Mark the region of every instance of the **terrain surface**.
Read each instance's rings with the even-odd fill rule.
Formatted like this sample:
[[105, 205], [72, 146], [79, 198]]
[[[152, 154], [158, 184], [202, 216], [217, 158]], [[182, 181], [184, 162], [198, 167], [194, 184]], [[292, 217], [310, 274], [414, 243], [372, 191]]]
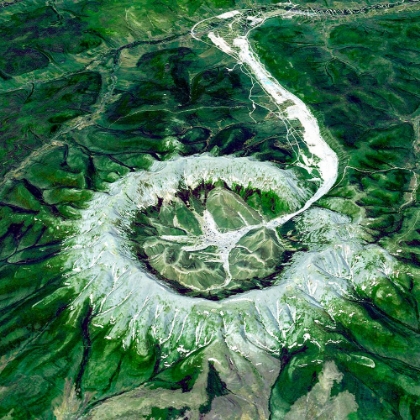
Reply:
[[201, 2], [30, 1], [1, 1], [0, 6], [0, 289], [0, 417], [10, 419], [314, 419], [420, 419], [419, 264], [419, 89], [420, 9], [416, 2], [315, 2], [285, 3], [209, 0]]

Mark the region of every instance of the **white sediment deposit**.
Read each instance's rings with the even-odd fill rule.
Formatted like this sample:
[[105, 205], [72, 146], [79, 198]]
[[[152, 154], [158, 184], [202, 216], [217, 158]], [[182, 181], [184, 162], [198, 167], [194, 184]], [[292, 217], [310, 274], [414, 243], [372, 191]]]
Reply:
[[[287, 100], [289, 105], [282, 111], [289, 120], [298, 120], [303, 128], [303, 132], [302, 137], [313, 157], [307, 157], [310, 161], [310, 166], [317, 168], [322, 178], [322, 183], [320, 187], [316, 192], [299, 211], [290, 215], [292, 217], [307, 209], [315, 202], [329, 191], [336, 181], [338, 174], [338, 159], [335, 153], [321, 136], [319, 126], [316, 119], [312, 114], [304, 102], [280, 85], [261, 63], [252, 50], [248, 38], [249, 32], [245, 35], [240, 35], [232, 39], [232, 45], [229, 45], [222, 36], [211, 32], [208, 36], [213, 43], [223, 51], [235, 57], [239, 63], [247, 65], [251, 71], [252, 75], [266, 92], [278, 106], [283, 105]], [[229, 17], [238, 17], [239, 11], [237, 11]], [[283, 218], [277, 221], [278, 224], [285, 223]], [[259, 17], [261, 25], [265, 20], [263, 17]], [[272, 222], [273, 226], [277, 222]]]
[[[227, 54], [231, 55], [237, 59], [239, 64], [247, 66], [253, 76], [278, 107], [287, 102], [288, 106], [282, 111], [288, 120], [298, 120], [304, 130], [302, 136], [311, 156], [304, 156], [309, 168], [316, 168], [322, 179], [322, 183], [318, 189], [304, 204], [300, 209], [287, 215], [283, 215], [269, 222], [263, 224], [266, 228], [274, 229], [307, 209], [330, 190], [337, 178], [338, 172], [338, 157], [321, 136], [317, 121], [303, 101], [281, 86], [262, 65], [251, 48], [248, 40], [249, 32], [245, 35], [235, 34], [235, 29], [241, 26], [226, 22], [220, 34], [213, 31], [209, 32], [207, 36], [217, 47]], [[207, 246], [217, 244], [220, 248], [221, 257], [226, 268], [229, 254], [238, 241], [254, 227], [248, 226], [237, 231], [226, 234], [217, 234], [208, 235], [210, 239], [197, 246], [188, 248], [197, 250]], [[234, 18], [236, 24], [246, 17], [239, 11], [233, 11], [216, 17], [221, 20], [228, 20]], [[260, 25], [266, 19], [261, 14], [258, 18]], [[280, 14], [269, 12], [270, 17]], [[224, 39], [223, 34], [229, 40], [231, 45]], [[282, 197], [281, 191], [278, 196]]]

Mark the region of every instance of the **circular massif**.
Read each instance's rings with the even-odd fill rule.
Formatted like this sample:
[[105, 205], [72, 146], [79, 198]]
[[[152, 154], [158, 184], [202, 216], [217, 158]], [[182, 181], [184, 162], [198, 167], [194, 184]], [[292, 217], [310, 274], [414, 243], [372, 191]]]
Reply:
[[[182, 158], [162, 164], [157, 164], [150, 170], [137, 174], [130, 183], [130, 205], [136, 204], [135, 208], [125, 213], [130, 215], [122, 225], [123, 236], [131, 252], [140, 262], [142, 267], [160, 281], [185, 295], [216, 300], [253, 289], [260, 289], [271, 285], [282, 265], [291, 255], [287, 241], [279, 236], [276, 220], [299, 209], [305, 198], [305, 193], [292, 173], [278, 168], [274, 165], [245, 158], [218, 158], [205, 155], [193, 158]], [[118, 213], [123, 214], [122, 204], [118, 201]]]

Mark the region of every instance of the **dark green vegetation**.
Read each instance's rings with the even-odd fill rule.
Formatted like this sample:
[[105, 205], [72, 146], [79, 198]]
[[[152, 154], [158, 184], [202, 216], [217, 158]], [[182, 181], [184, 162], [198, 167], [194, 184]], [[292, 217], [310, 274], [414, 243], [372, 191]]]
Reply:
[[[1, 8], [0, 57], [0, 177], [4, 176], [31, 153], [41, 147], [49, 147], [55, 138], [63, 139], [63, 134], [80, 124], [90, 124], [90, 113], [102, 110], [100, 105], [113, 90], [112, 76], [119, 65], [119, 59], [125, 48], [137, 44], [159, 46], [161, 39], [179, 37], [181, 33], [187, 33], [192, 25], [192, 16], [215, 15], [225, 7], [235, 6], [230, 2], [216, 0], [207, 2], [180, 1], [178, 6], [171, 2], [162, 2], [159, 6], [151, 8], [144, 4], [134, 5], [130, 2], [97, 1], [55, 2], [53, 6], [44, 6], [37, 2], [27, 2]], [[141, 88], [153, 104], [162, 95], [157, 92], [155, 97], [149, 86], [145, 85]], [[180, 14], [173, 13], [173, 7], [178, 7]]]
[[[335, 20], [271, 20], [253, 33], [254, 46], [273, 75], [286, 87], [303, 99], [317, 116], [333, 144], [339, 144], [342, 175], [336, 185], [320, 203], [324, 206], [346, 213], [356, 220], [361, 217], [366, 239], [370, 242], [381, 244], [417, 273], [420, 262], [420, 233], [417, 220], [419, 216], [419, 143], [420, 93], [418, 89], [420, 41], [420, 12], [413, 11]], [[335, 360], [341, 372], [346, 372], [340, 386], [355, 394], [360, 416], [350, 418], [418, 418], [420, 414], [418, 395], [415, 387], [419, 380], [418, 355], [410, 351], [419, 346], [418, 309], [420, 300], [419, 283], [401, 277], [397, 282], [397, 289], [385, 291], [392, 283], [373, 283], [372, 288], [355, 290], [353, 298], [346, 304], [339, 304], [342, 314], [333, 318], [341, 324], [339, 328], [347, 339], [339, 345], [331, 344], [325, 347], [325, 358]], [[308, 370], [308, 381], [302, 380], [302, 389], [295, 386], [296, 381], [287, 370], [314, 357], [309, 349], [289, 362], [290, 367], [283, 371], [273, 392], [272, 403], [273, 412], [286, 413], [297, 399], [308, 392], [307, 384], [310, 379], [314, 385], [321, 366], [310, 365], [298, 373], [300, 379]], [[357, 309], [367, 325], [353, 323], [347, 315]], [[356, 305], [353, 299], [360, 299], [361, 305]], [[379, 331], [372, 336], [374, 326]]]
[[[64, 131], [75, 124], [74, 119], [91, 112], [100, 90], [112, 90], [112, 62], [118, 62], [118, 58], [127, 46], [139, 44], [158, 45], [162, 39], [169, 39], [187, 33], [193, 24], [203, 18], [213, 16], [224, 11], [239, 8], [255, 7], [255, 2], [228, 0], [186, 1], [162, 1], [157, 5], [150, 1], [134, 4], [130, 1], [115, 2], [110, 0], [92, 1], [82, 1], [73, 2], [63, 1], [54, 2], [54, 6], [34, 2], [2, 2], [0, 17], [1, 26], [0, 65], [0, 122], [0, 177], [4, 175], [37, 148], [50, 144], [51, 139], [61, 135], [60, 129]], [[352, 3], [324, 2], [308, 2], [309, 5], [325, 7], [351, 7]], [[97, 69], [98, 73], [88, 80], [87, 68]], [[260, 1], [259, 5], [270, 5], [273, 1]], [[95, 80], [102, 75], [102, 83]], [[215, 142], [223, 140], [224, 133]], [[352, 6], [361, 6], [359, 1]]]
[[418, 56], [420, 52], [420, 12], [412, 11], [382, 16], [360, 17], [341, 21], [327, 20], [309, 21], [301, 18], [300, 24], [290, 20], [271, 20], [263, 27], [254, 33], [255, 47], [270, 70], [284, 85], [303, 99], [315, 113], [323, 125], [340, 144], [342, 176], [336, 186], [323, 201], [323, 205], [334, 208], [341, 198], [357, 204], [358, 210], [352, 205], [344, 205], [347, 213], [356, 218], [361, 210], [365, 217], [364, 225], [372, 242], [379, 242], [406, 261], [416, 265], [420, 262], [419, 246], [420, 234], [415, 223], [418, 212], [419, 176], [418, 158], [419, 144], [418, 136], [420, 100], [417, 81], [420, 76]]
[[243, 187], [245, 186], [236, 185], [234, 190], [249, 206], [257, 211], [265, 218], [271, 219], [280, 215], [289, 213], [291, 210], [290, 205], [279, 197], [274, 191], [262, 191], [251, 186]]
[[54, 136], [58, 134], [64, 123], [92, 112], [92, 106], [97, 102], [102, 84], [101, 74], [95, 71], [87, 71], [84, 67], [85, 55], [103, 43], [99, 35], [88, 30], [87, 25], [78, 18], [66, 12], [61, 15], [51, 6], [34, 8], [27, 4], [29, 10], [19, 9], [13, 14], [4, 13], [1, 17], [0, 46], [0, 112], [0, 176], [17, 167], [23, 159], [36, 150], [48, 144]]
[[80, 18], [72, 16], [68, 13], [60, 14], [51, 6], [37, 8], [31, 12], [14, 13], [0, 31], [0, 36], [3, 42], [0, 47], [1, 54], [0, 65], [0, 77], [7, 81], [13, 76], [17, 76], [47, 67], [51, 63], [62, 64], [66, 54], [79, 54], [88, 50], [93, 49], [101, 44], [101, 38], [95, 33], [87, 29], [87, 24], [82, 22]]
[[[139, 355], [134, 345], [128, 348], [106, 338], [112, 326], [101, 329], [90, 324], [97, 308], [88, 299], [78, 311], [68, 312], [75, 291], [59, 287], [66, 282], [65, 255], [60, 254], [63, 240], [74, 234], [74, 222], [94, 192], [102, 189], [129, 172], [148, 168], [152, 161], [205, 152], [220, 155], [252, 156], [288, 167], [295, 159], [294, 147], [285, 140], [286, 130], [271, 113], [258, 106], [254, 113], [248, 95], [252, 84], [234, 65], [233, 61], [215, 49], [191, 41], [187, 32], [196, 21], [231, 9], [255, 6], [255, 1], [239, 2], [232, 0], [138, 2], [105, 0], [101, 1], [56, 1], [53, 6], [38, 2], [1, 2], [0, 15], [0, 177], [4, 177], [0, 193], [0, 386], [0, 417], [20, 419], [76, 418], [107, 399], [141, 386], [190, 393], [203, 369], [201, 354], [194, 353], [166, 370], [158, 343], [148, 336], [147, 353]], [[355, 20], [271, 21], [255, 33], [256, 47], [272, 73], [310, 106], [341, 149], [342, 179], [321, 204], [363, 220], [367, 240], [382, 244], [415, 270], [419, 263], [418, 198], [418, 142], [419, 14], [409, 11], [385, 16], [358, 16]], [[419, 419], [418, 284], [401, 273], [392, 283], [379, 278], [370, 288], [357, 291], [334, 309], [335, 323], [325, 314], [318, 329], [310, 333], [319, 341], [334, 340], [321, 348], [309, 343], [302, 353], [284, 352], [279, 355], [284, 368], [274, 386], [270, 403], [274, 419], [285, 413], [316, 384], [322, 367], [311, 361], [333, 359], [345, 377], [332, 391], [332, 396], [346, 390], [355, 395], [361, 414], [352, 418]], [[209, 398], [200, 407], [203, 414], [210, 411], [213, 399], [229, 393], [215, 366], [210, 363], [203, 386]], [[268, 217], [280, 210], [274, 197], [239, 188], [236, 192], [253, 208], [263, 208]], [[188, 408], [150, 408], [146, 418], [179, 418]], [[350, 2], [323, 1], [301, 3], [321, 7], [352, 7]], [[293, 240], [294, 226], [287, 226]], [[355, 8], [366, 2], [352, 2]]]
[[18, 89], [10, 93], [0, 94], [0, 99], [2, 103], [1, 114], [2, 123], [0, 134], [2, 138], [2, 145], [0, 151], [0, 173], [3, 177], [10, 170], [19, 166], [21, 160], [47, 143], [65, 122], [89, 113], [93, 104], [97, 101], [99, 92], [101, 88], [101, 75], [96, 72], [83, 72], [49, 82], [36, 84], [29, 88]]
[[[257, 155], [264, 161], [270, 155], [282, 168], [294, 160], [294, 150], [284, 137], [286, 130], [269, 111], [258, 107], [251, 116], [252, 106], [248, 99], [251, 82], [237, 69], [229, 73], [226, 69], [234, 64], [216, 49], [193, 45], [188, 39], [183, 47], [177, 41], [140, 44], [117, 51], [115, 42], [108, 38], [98, 47], [99, 35], [90, 28], [87, 9], [75, 18], [72, 13], [43, 7], [30, 9], [24, 14], [11, 15], [8, 25], [20, 28], [7, 31], [8, 45], [14, 45], [2, 67], [5, 88], [1, 96], [1, 174], [6, 175], [0, 194], [0, 325], [2, 365], [1, 386], [5, 386], [0, 407], [0, 416], [10, 415], [15, 419], [59, 417], [60, 409], [76, 415], [102, 399], [140, 385], [163, 369], [156, 344], [151, 340], [149, 353], [140, 358], [134, 349], [125, 349], [105, 339], [107, 329], [98, 331], [89, 324], [96, 310], [88, 300], [77, 313], [67, 311], [75, 293], [71, 288], [59, 288], [66, 281], [65, 258], [59, 254], [63, 240], [73, 234], [74, 222], [94, 192], [106, 189], [109, 184], [131, 171], [148, 168], [153, 160], [166, 160], [176, 153], [187, 155], [208, 151], [216, 155]], [[90, 51], [99, 54], [87, 70], [86, 55]], [[19, 49], [30, 51], [31, 60], [19, 60]], [[51, 29], [51, 38], [41, 32]]]

